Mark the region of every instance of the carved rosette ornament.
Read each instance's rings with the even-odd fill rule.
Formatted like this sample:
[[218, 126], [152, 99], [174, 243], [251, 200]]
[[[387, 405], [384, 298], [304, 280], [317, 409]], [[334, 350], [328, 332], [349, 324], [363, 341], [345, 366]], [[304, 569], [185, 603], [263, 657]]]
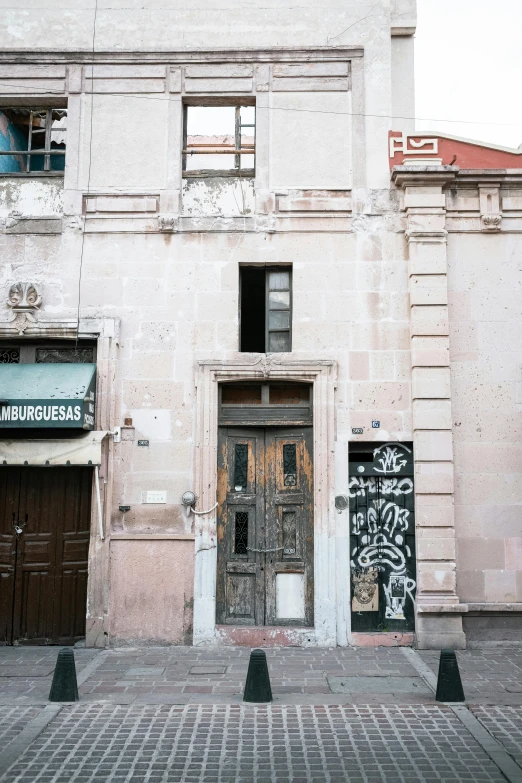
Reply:
[[42, 302], [42, 297], [36, 285], [31, 282], [17, 282], [10, 287], [6, 304], [11, 310], [6, 321], [13, 324], [21, 335], [30, 324], [36, 323], [40, 305]]

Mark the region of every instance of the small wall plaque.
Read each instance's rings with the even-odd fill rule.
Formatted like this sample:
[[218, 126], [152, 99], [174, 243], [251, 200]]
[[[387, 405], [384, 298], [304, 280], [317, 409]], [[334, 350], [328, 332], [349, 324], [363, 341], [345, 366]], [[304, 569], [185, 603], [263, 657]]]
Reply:
[[372, 420], [372, 428], [380, 428], [380, 421], [378, 420]]
[[166, 504], [167, 500], [167, 490], [163, 491], [143, 491], [141, 494], [141, 504]]
[[364, 428], [359, 427], [356, 427], [352, 428], [352, 434], [355, 435], [362, 435], [364, 431]]
[[149, 447], [149, 440], [138, 440], [137, 445], [141, 447]]

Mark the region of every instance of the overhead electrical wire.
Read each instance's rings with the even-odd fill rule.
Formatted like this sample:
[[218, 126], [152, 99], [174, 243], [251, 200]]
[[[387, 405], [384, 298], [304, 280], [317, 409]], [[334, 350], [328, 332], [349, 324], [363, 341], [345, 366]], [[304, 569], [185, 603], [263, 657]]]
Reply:
[[[358, 117], [365, 117], [381, 119], [394, 119], [409, 120], [419, 122], [433, 122], [478, 125], [487, 125], [503, 127], [522, 127], [522, 123], [513, 123], [491, 122], [487, 120], [472, 120], [408, 116], [396, 114], [377, 114], [365, 112], [347, 112], [313, 109], [304, 109], [289, 107], [269, 107], [255, 105], [256, 111], [278, 111]], [[53, 90], [40, 90], [34, 87], [26, 88], [23, 84], [18, 84], [11, 82], [0, 82], [0, 86], [16, 87], [22, 89], [30, 89], [26, 97], [31, 97], [38, 92], [43, 96], [58, 95], [66, 99], [67, 95], [65, 91]], [[131, 100], [170, 101], [170, 94], [164, 94], [160, 97], [149, 95], [139, 95], [115, 92], [109, 94], [113, 97], [117, 96]], [[0, 101], [6, 107], [10, 98], [21, 97], [15, 96], [2, 95], [0, 90]], [[253, 96], [244, 94], [235, 96], [226, 96], [240, 99]], [[91, 85], [91, 91], [85, 94], [94, 96], [94, 85]], [[202, 100], [208, 96], [201, 95]]]

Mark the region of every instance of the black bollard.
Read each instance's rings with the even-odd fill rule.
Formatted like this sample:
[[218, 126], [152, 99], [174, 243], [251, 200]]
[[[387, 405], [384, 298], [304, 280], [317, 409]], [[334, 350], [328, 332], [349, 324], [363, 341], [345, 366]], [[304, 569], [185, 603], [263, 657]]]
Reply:
[[266, 656], [265, 652], [260, 649], [254, 649], [251, 653], [245, 687], [243, 701], [254, 703], [264, 703], [272, 701], [272, 694]]
[[446, 649], [441, 651], [436, 693], [436, 701], [443, 702], [464, 702], [465, 698], [460, 675], [456, 654], [453, 650]]
[[72, 702], [79, 701], [74, 655], [73, 650], [69, 648], [65, 648], [59, 651], [50, 692], [49, 697], [49, 701], [54, 702]]

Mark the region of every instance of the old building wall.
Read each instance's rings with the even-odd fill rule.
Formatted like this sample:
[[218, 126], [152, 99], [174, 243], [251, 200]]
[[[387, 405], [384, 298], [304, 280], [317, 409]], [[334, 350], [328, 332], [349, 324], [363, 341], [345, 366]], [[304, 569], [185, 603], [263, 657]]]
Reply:
[[466, 621], [471, 634], [482, 632], [484, 638], [516, 638], [521, 630], [515, 625], [506, 626], [505, 605], [522, 602], [522, 515], [522, 472], [520, 369], [522, 354], [522, 311], [520, 301], [521, 272], [519, 262], [522, 240], [505, 225], [501, 234], [463, 233], [449, 235], [449, 288], [453, 431], [454, 435], [456, 488], [455, 499], [459, 597], [471, 607], [480, 604], [494, 612], [479, 631], [477, 621], [470, 616]]
[[[400, 191], [390, 185], [386, 136], [395, 115], [407, 131], [412, 113], [414, 2], [309, 4], [303, 17], [287, 2], [258, 7], [241, 1], [222, 9], [204, 3], [195, 9], [157, 7], [152, 1], [135, 8], [70, 9], [65, 52], [61, 17], [48, 8], [38, 15], [38, 47], [46, 52], [43, 66], [31, 51], [35, 38], [35, 15], [10, 9], [5, 21], [6, 95], [33, 88], [68, 105], [67, 165], [61, 190], [59, 177], [3, 186], [1, 197], [6, 263], [2, 266], [3, 285], [31, 278], [44, 293], [38, 323], [68, 323], [69, 335], [80, 324], [119, 323], [117, 346], [103, 377], [113, 406], [110, 428], [121, 427], [101, 465], [108, 536], [92, 545], [89, 612], [94, 624], [87, 643], [99, 643], [102, 631], [115, 644], [129, 641], [183, 643], [189, 638], [193, 595], [211, 620], [199, 625], [198, 640], [215, 641], [212, 572], [197, 565], [210, 562], [214, 517], [195, 521], [179, 502], [185, 489], [209, 490], [208, 476], [198, 463], [210, 437], [206, 428], [216, 415], [215, 389], [204, 398], [201, 365], [221, 368], [259, 366], [259, 373], [317, 374], [317, 429], [327, 436], [326, 456], [317, 442], [316, 534], [317, 643], [350, 642], [349, 512], [334, 511], [334, 493], [348, 493], [348, 453], [350, 441], [412, 441], [412, 365], [429, 380], [432, 356], [421, 331], [411, 333], [411, 280], [438, 266], [445, 250], [442, 228], [437, 256], [422, 256], [434, 225], [443, 222], [440, 196], [410, 203], [413, 234], [419, 233], [415, 260]], [[228, 183], [182, 177], [183, 105], [234, 98], [256, 107], [256, 180]], [[241, 265], [293, 265], [292, 351], [273, 360], [239, 353], [239, 278]], [[428, 415], [421, 420], [419, 475], [423, 501], [418, 549], [426, 611], [438, 610], [439, 599], [455, 605], [452, 522], [438, 530], [434, 510], [440, 490], [448, 507], [451, 500], [437, 435], [429, 434]], [[146, 503], [146, 492], [165, 493], [165, 502]], [[433, 391], [425, 381], [415, 392], [422, 400]], [[38, 65], [38, 82], [24, 82]], [[440, 361], [439, 338], [429, 333]], [[424, 204], [434, 211], [423, 223]], [[108, 570], [98, 568], [101, 551]]]

